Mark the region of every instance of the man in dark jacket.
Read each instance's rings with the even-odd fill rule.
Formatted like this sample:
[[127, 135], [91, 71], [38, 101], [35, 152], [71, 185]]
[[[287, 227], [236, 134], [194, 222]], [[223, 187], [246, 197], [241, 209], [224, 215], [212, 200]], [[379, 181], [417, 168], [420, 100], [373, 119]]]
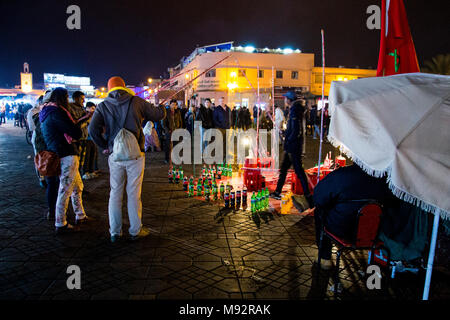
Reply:
[[[220, 105], [214, 108], [213, 115], [214, 127], [220, 130], [221, 134], [222, 134], [223, 148], [223, 155], [226, 159], [226, 153], [227, 133], [226, 129], [230, 129], [231, 121], [231, 111], [229, 107], [222, 103], [222, 105]], [[223, 99], [219, 100], [223, 102]]]
[[213, 117], [214, 127], [220, 129], [229, 129], [231, 124], [231, 112], [230, 108], [225, 105], [222, 106], [220, 105], [214, 108]]
[[[83, 92], [79, 91], [75, 91], [72, 96], [73, 103], [69, 103], [69, 110], [75, 120], [77, 120], [87, 115], [87, 113], [84, 108], [85, 96]], [[80, 165], [79, 169], [82, 176], [84, 175], [84, 165], [86, 157], [86, 148], [87, 144], [88, 130], [87, 126], [82, 128], [82, 134], [81, 138], [77, 141], [77, 145], [79, 149], [80, 161]]]
[[284, 148], [285, 150], [283, 161], [281, 165], [279, 178], [275, 192], [270, 195], [276, 199], [281, 199], [281, 193], [286, 177], [288, 169], [293, 165], [296, 174], [301, 183], [309, 208], [313, 208], [313, 200], [310, 192], [306, 175], [302, 165], [303, 143], [304, 139], [303, 120], [305, 109], [301, 100], [297, 100], [297, 96], [294, 91], [290, 91], [285, 94], [285, 103], [289, 108], [289, 114], [285, 136]]
[[196, 117], [196, 121], [202, 121], [202, 128], [206, 130], [214, 127], [213, 120], [213, 113], [211, 109], [211, 101], [208, 97], [205, 101], [205, 105], [201, 104], [200, 107], [197, 112]]
[[[116, 161], [110, 156], [108, 160], [110, 171], [110, 187], [111, 187], [108, 210], [109, 214], [111, 241], [116, 242], [122, 234], [122, 206], [123, 190], [126, 184], [128, 204], [128, 212], [130, 223], [129, 233], [133, 240], [149, 235], [149, 230], [141, 225], [142, 209], [141, 194], [145, 163], [145, 139], [142, 128], [143, 120], [160, 121], [165, 117], [165, 109], [161, 107], [155, 107], [140, 97], [134, 96], [134, 92], [127, 88], [123, 79], [119, 77], [111, 77], [108, 82], [108, 97], [97, 106], [89, 126], [89, 134], [94, 142], [107, 153], [113, 150], [115, 137], [123, 127], [135, 135], [143, 156], [136, 159], [121, 161]], [[102, 135], [104, 127], [106, 132], [106, 139]]]
[[165, 162], [166, 164], [169, 163], [171, 156], [171, 151], [173, 147], [173, 144], [171, 140], [171, 137], [174, 130], [183, 128], [182, 121], [181, 112], [178, 107], [178, 103], [176, 99], [172, 99], [169, 104], [169, 108], [167, 111], [167, 115], [163, 121], [164, 140]]
[[[389, 189], [385, 179], [371, 177], [356, 165], [346, 167], [340, 168], [328, 174], [325, 178], [318, 183], [314, 190], [314, 195], [315, 213], [314, 211], [317, 244], [319, 247], [320, 235], [321, 231], [325, 225], [329, 231], [341, 238], [352, 240], [354, 230], [356, 226], [356, 219], [358, 211], [369, 198], [385, 204], [393, 201], [393, 196]], [[331, 267], [331, 242], [328, 238], [324, 237], [322, 244], [321, 256], [323, 269], [327, 269]]]

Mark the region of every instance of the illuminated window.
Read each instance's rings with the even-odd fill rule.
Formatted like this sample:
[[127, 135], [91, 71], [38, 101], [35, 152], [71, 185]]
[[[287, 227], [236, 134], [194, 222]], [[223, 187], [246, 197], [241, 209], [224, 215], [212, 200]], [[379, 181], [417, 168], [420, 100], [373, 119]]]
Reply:
[[205, 77], [216, 77], [216, 69], [211, 69], [213, 70], [208, 70], [210, 71], [206, 72]]
[[276, 78], [278, 79], [282, 79], [283, 77], [283, 71], [281, 71], [277, 70], [276, 73]]
[[259, 70], [258, 74], [258, 78], [264, 78], [264, 70]]
[[292, 71], [291, 75], [291, 79], [298, 79], [298, 71]]
[[239, 77], [245, 77], [246, 75], [246, 70], [244, 69], [239, 69], [238, 72]]
[[316, 74], [315, 77], [315, 83], [322, 83], [322, 74]]

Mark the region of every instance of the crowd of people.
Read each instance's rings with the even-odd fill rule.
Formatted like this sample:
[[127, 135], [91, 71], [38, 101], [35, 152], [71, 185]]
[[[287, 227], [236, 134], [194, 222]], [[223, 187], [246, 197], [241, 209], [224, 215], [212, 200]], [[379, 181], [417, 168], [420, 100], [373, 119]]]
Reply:
[[[137, 96], [128, 88], [121, 77], [111, 77], [108, 82], [108, 97], [97, 106], [92, 103], [85, 103], [85, 96], [81, 91], [73, 92], [70, 103], [67, 89], [55, 88], [39, 98], [37, 105], [29, 110], [27, 118], [33, 133], [32, 143], [37, 157], [48, 151], [58, 158], [59, 167], [57, 171], [45, 174], [45, 183], [48, 208], [47, 219], [54, 220], [56, 234], [71, 232], [76, 228], [67, 222], [67, 211], [70, 198], [75, 216], [75, 224], [81, 225], [92, 220], [86, 213], [83, 205], [84, 181], [98, 176], [98, 151], [108, 156], [110, 190], [108, 208], [110, 238], [113, 243], [122, 238], [122, 210], [123, 192], [127, 192], [127, 205], [130, 224], [128, 232], [132, 240], [148, 236], [151, 230], [142, 225], [142, 208], [141, 195], [145, 164], [145, 153], [150, 150], [160, 151], [164, 149], [167, 161], [171, 135], [175, 129], [182, 128], [193, 130], [194, 121], [201, 121], [204, 129], [216, 128], [220, 130], [235, 128], [247, 130], [256, 124], [246, 107], [230, 109], [220, 98], [216, 107], [209, 98], [197, 105], [196, 96], [190, 100], [187, 108], [179, 108], [177, 100], [171, 100], [167, 106], [156, 106]], [[305, 100], [293, 91], [284, 94], [284, 107], [276, 107], [274, 118], [268, 117], [282, 131], [284, 154], [276, 190], [270, 194], [271, 198], [280, 199], [288, 170], [292, 166], [304, 190], [304, 202], [293, 201], [300, 210], [315, 210], [316, 235], [322, 269], [331, 269], [331, 241], [322, 237], [323, 225], [342, 238], [352, 238], [356, 214], [363, 200], [372, 199], [380, 202], [388, 208], [394, 206], [397, 218], [401, 205], [403, 214], [401, 220], [384, 224], [382, 230], [388, 237], [398, 235], [398, 227], [394, 233], [392, 226], [402, 224], [409, 219], [415, 219], [414, 208], [393, 197], [384, 178], [372, 178], [355, 165], [333, 171], [326, 178], [319, 182], [312, 195], [302, 163], [305, 147], [305, 137], [309, 134], [316, 138], [321, 115], [316, 106], [308, 108]], [[326, 128], [329, 122], [328, 111], [326, 106], [323, 111]], [[423, 245], [414, 245], [418, 256]], [[133, 143], [137, 152], [133, 154], [124, 149], [132, 150]], [[261, 119], [266, 115], [261, 110]], [[233, 120], [237, 127], [232, 126]]]
[[[187, 107], [180, 107], [177, 100], [171, 100], [167, 106], [156, 106], [137, 96], [125, 86], [124, 80], [119, 77], [112, 77], [108, 83], [108, 97], [97, 106], [91, 102], [85, 103], [85, 95], [79, 91], [73, 92], [70, 103], [67, 89], [57, 88], [47, 92], [26, 115], [33, 131], [32, 141], [36, 156], [45, 150], [56, 154], [60, 161], [60, 171], [54, 175], [46, 175], [44, 185], [47, 190], [47, 198], [49, 210], [47, 215], [49, 219], [55, 218], [56, 233], [66, 232], [74, 228], [67, 221], [66, 214], [70, 197], [76, 217], [76, 224], [82, 224], [91, 219], [86, 215], [83, 205], [84, 181], [99, 176], [97, 160], [99, 151], [107, 155], [119, 152], [114, 149], [118, 144], [115, 139], [124, 128], [134, 134], [140, 154], [125, 161], [115, 161], [112, 156], [108, 159], [111, 189], [109, 201], [109, 213], [111, 240], [115, 241], [122, 236], [122, 195], [126, 186], [130, 224], [129, 232], [132, 237], [137, 238], [148, 235], [149, 231], [141, 223], [142, 212], [141, 193], [145, 156], [145, 152], [164, 150], [166, 163], [170, 160], [170, 151], [172, 147], [171, 136], [174, 130], [184, 128], [192, 132], [196, 121], [201, 121], [203, 130], [214, 128], [224, 131], [228, 129], [248, 130], [259, 124], [260, 128], [269, 129], [273, 128], [273, 122], [283, 135], [285, 154], [276, 191], [270, 196], [279, 200], [288, 169], [292, 166], [306, 191], [308, 184], [302, 164], [304, 142], [308, 127], [317, 124], [304, 122], [320, 115], [315, 106], [308, 108], [305, 100], [292, 91], [285, 94], [285, 106], [276, 106], [274, 117], [271, 110], [262, 110], [255, 107], [252, 115], [247, 107], [234, 107], [232, 111], [224, 102], [224, 98], [219, 98], [216, 106], [209, 98], [200, 103], [195, 95], [190, 99]], [[306, 192], [308, 207], [314, 207], [312, 196]]]
[[0, 102], [0, 125], [5, 124], [7, 120], [10, 121], [14, 121], [14, 126], [22, 128], [26, 127], [26, 120], [25, 122], [27, 112], [33, 107], [30, 103], [17, 102], [11, 101], [13, 102]]

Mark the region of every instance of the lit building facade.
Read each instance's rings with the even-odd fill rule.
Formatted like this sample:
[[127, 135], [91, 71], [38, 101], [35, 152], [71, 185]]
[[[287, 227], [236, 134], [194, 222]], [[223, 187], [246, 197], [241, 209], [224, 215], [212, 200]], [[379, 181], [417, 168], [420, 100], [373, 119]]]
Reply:
[[76, 91], [82, 91], [88, 97], [94, 97], [95, 93], [95, 88], [91, 85], [91, 81], [89, 77], [85, 77], [69, 76], [61, 74], [44, 73], [44, 84], [46, 90], [51, 89], [58, 87], [62, 87], [67, 89], [70, 95]]
[[[324, 96], [328, 97], [330, 89], [331, 82], [336, 81], [346, 81], [353, 80], [361, 78], [374, 77], [376, 76], [376, 70], [364, 69], [342, 68], [333, 68], [325, 67], [325, 85]], [[322, 96], [322, 80], [323, 72], [322, 67], [313, 67], [312, 72], [311, 93], [315, 95]]]
[[[259, 100], [262, 107], [272, 104], [272, 86], [274, 86], [276, 104], [278, 97], [281, 101], [282, 93], [293, 89], [299, 92], [306, 92], [310, 90], [312, 70], [314, 66], [314, 55], [302, 53], [298, 50], [284, 49], [258, 49], [251, 47], [233, 47], [231, 42], [228, 43], [198, 48], [187, 58], [182, 61], [178, 66], [169, 69], [170, 77], [174, 77], [172, 89], [180, 89], [185, 87], [185, 96], [187, 100], [196, 93], [202, 103], [207, 97], [217, 104], [220, 97], [224, 98], [226, 104], [231, 107], [235, 105], [252, 107], [258, 103], [258, 85], [259, 87]], [[214, 65], [225, 58], [227, 58], [215, 66]], [[206, 73], [200, 76], [199, 75], [209, 69]]]

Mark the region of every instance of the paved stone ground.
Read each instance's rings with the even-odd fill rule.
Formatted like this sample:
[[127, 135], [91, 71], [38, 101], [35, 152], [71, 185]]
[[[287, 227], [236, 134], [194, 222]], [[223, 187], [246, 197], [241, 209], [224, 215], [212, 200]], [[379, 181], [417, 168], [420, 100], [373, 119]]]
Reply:
[[[327, 287], [332, 284], [331, 273], [321, 272], [318, 278], [313, 261], [318, 251], [314, 243], [314, 226], [313, 217], [264, 215], [253, 218], [243, 211], [219, 215], [219, 206], [195, 199], [186, 199], [179, 186], [167, 184], [167, 166], [163, 164], [163, 155], [159, 153], [147, 154], [143, 190], [143, 223], [152, 229], [152, 235], [137, 242], [123, 241], [112, 245], [109, 240], [107, 210], [109, 186], [106, 160], [100, 157], [100, 169], [104, 172], [99, 179], [85, 181], [85, 188], [91, 193], [83, 198], [86, 211], [94, 220], [74, 234], [55, 237], [53, 224], [43, 218], [46, 207], [44, 191], [38, 185], [32, 161], [32, 148], [25, 143], [24, 130], [7, 125], [0, 128], [0, 299], [242, 299], [334, 299]], [[420, 299], [424, 276], [402, 275], [388, 283], [384, 282], [382, 290], [366, 290], [365, 282], [356, 271], [366, 266], [366, 256], [360, 253], [344, 255], [340, 278], [345, 290], [338, 299]], [[436, 271], [433, 276], [432, 299], [449, 299], [449, 277]], [[66, 268], [74, 264], [80, 266], [82, 273], [82, 290], [68, 290]], [[306, 168], [316, 161], [317, 143], [310, 140], [308, 153], [315, 157], [306, 161]], [[126, 212], [124, 218], [124, 231], [128, 230]], [[74, 221], [73, 213], [69, 212], [69, 221]], [[332, 148], [327, 144], [325, 150]]]

